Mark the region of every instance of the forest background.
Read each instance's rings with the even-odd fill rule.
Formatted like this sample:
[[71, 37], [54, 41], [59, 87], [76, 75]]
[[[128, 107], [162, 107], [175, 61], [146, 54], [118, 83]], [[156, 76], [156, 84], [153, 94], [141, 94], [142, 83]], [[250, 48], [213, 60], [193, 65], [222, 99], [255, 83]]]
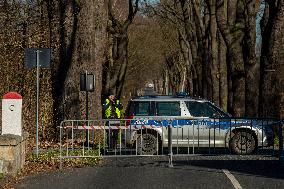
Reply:
[[0, 97], [10, 91], [19, 92], [23, 97], [23, 117], [24, 129], [33, 136], [35, 132], [36, 100], [36, 70], [25, 68], [24, 55], [25, 48], [52, 48], [52, 65], [50, 69], [41, 69], [40, 78], [40, 136], [42, 140], [53, 139], [56, 135], [56, 127], [63, 119], [84, 119], [86, 115], [85, 104], [85, 92], [80, 92], [79, 77], [85, 70], [96, 75], [96, 83], [95, 92], [89, 94], [90, 110], [90, 119], [98, 119], [102, 117], [101, 102], [110, 90], [114, 90], [125, 106], [130, 98], [136, 95], [141, 95], [146, 85], [152, 83], [157, 94], [174, 94], [180, 91], [185, 91], [191, 96], [201, 97], [210, 100], [235, 116], [284, 118], [284, 0], [164, 0], [158, 1], [131, 0], [0, 0], [0, 22], [1, 26], [0, 35]]

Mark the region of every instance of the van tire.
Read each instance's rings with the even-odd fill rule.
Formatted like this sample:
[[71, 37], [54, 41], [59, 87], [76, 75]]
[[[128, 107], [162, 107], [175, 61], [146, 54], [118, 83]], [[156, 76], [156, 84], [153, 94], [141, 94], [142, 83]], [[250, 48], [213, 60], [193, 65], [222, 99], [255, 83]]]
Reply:
[[254, 136], [249, 132], [239, 131], [234, 135], [230, 141], [230, 147], [231, 151], [235, 154], [250, 154], [254, 152], [256, 148], [256, 140]]
[[143, 133], [142, 136], [142, 146], [141, 143], [141, 133], [138, 137], [136, 143], [137, 141], [137, 153], [141, 155], [153, 155], [157, 153], [157, 137], [150, 133]]

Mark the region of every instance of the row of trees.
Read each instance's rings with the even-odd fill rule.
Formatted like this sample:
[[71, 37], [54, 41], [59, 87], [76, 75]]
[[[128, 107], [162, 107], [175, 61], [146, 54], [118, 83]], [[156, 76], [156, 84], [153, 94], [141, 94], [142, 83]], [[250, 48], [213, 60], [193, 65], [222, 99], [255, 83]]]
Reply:
[[[118, 96], [126, 101], [148, 82], [154, 82], [157, 90], [160, 94], [166, 94], [177, 91], [187, 91], [190, 95], [208, 98], [237, 116], [272, 116], [279, 117], [283, 108], [283, 66], [280, 62], [283, 58], [284, 0], [271, 1], [231, 0], [203, 0], [199, 1], [189, 0], [162, 0], [154, 5], [156, 1], [122, 0], [31, 0], [27, 1], [15, 0], [0, 0], [0, 22], [3, 26], [0, 33], [0, 52], [1, 70], [0, 96], [9, 91], [16, 91], [24, 96], [24, 126], [27, 131], [34, 132], [35, 108], [35, 70], [28, 70], [24, 64], [24, 48], [52, 48], [52, 69], [41, 69], [40, 90], [40, 113], [41, 123], [40, 132], [43, 138], [51, 137], [60, 121], [64, 119], [84, 119], [86, 115], [85, 106], [85, 93], [79, 91], [79, 75], [87, 70], [96, 75], [96, 91], [89, 96], [90, 108], [90, 119], [101, 118], [101, 99], [111, 90], [115, 90]], [[256, 43], [256, 20], [261, 9], [264, 13], [261, 23], [262, 41], [261, 55], [257, 56], [255, 47], [260, 45]]]
[[36, 93], [35, 78], [36, 80], [35, 70], [30, 70], [25, 67], [24, 60], [24, 48], [52, 48], [52, 67], [49, 69], [41, 69], [40, 84], [40, 133], [42, 138], [53, 138], [58, 124], [61, 120], [71, 118], [81, 119], [85, 117], [85, 109], [83, 104], [85, 100], [84, 93], [79, 91], [79, 74], [86, 71], [96, 74], [96, 91], [89, 97], [90, 104], [94, 107], [90, 111], [90, 118], [99, 118], [101, 115], [101, 110], [102, 68], [105, 61], [105, 50], [107, 47], [107, 24], [108, 18], [106, 4], [104, 0], [89, 1], [61, 0], [57, 1], [49, 0], [32, 0], [28, 1], [4, 0], [0, 2], [0, 21], [2, 26], [0, 37], [1, 54], [0, 58], [1, 64], [1, 75], [0, 94], [2, 95], [9, 91], [16, 91], [23, 95], [24, 101], [24, 129], [32, 134], [35, 132], [35, 97]]
[[[281, 60], [284, 51], [283, 44], [283, 27], [284, 23], [283, 16], [283, 0], [274, 1], [228, 0], [204, 0], [200, 1], [186, 0], [163, 0], [156, 4], [148, 3], [147, 14], [157, 20], [162, 27], [167, 27], [174, 28], [173, 34], [165, 34], [168, 36], [175, 37], [178, 48], [166, 54], [165, 61], [167, 70], [164, 75], [165, 80], [169, 80], [170, 85], [174, 91], [187, 91], [190, 95], [203, 97], [211, 100], [236, 116], [270, 116], [279, 117], [284, 108], [281, 104], [281, 97], [283, 100], [283, 64]], [[257, 34], [257, 21], [262, 17], [260, 26], [261, 34]], [[261, 54], [257, 55], [257, 48], [261, 43]]]
[[79, 91], [79, 74], [87, 71], [96, 75], [96, 83], [95, 92], [89, 95], [89, 119], [101, 118], [102, 113], [101, 108], [102, 97], [111, 90], [116, 91], [117, 95], [120, 96], [123, 88], [128, 62], [128, 29], [138, 11], [138, 0], [118, 1], [120, 0], [97, 0], [93, 1], [83, 0], [31, 0], [27, 1], [15, 0], [2, 0], [0, 3], [0, 22], [4, 27], [1, 31], [0, 35], [1, 53], [0, 59], [1, 63], [1, 73], [0, 96], [9, 91], [16, 91], [23, 95], [24, 99], [24, 129], [32, 134], [35, 132], [35, 105], [36, 87], [35, 83], [36, 75], [35, 70], [30, 70], [25, 67], [24, 58], [24, 48], [52, 48], [52, 65], [50, 69], [41, 69], [40, 84], [40, 133], [42, 138], [53, 138], [56, 128], [63, 119], [82, 119], [86, 118], [85, 102], [86, 103], [85, 93]]

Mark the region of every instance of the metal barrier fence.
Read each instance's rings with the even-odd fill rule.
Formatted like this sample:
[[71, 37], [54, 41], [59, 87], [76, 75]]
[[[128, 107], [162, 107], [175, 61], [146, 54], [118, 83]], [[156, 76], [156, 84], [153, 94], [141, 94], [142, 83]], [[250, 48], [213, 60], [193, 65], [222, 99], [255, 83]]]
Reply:
[[172, 166], [172, 156], [196, 154], [252, 154], [283, 155], [282, 121], [273, 119], [264, 119], [219, 118], [212, 119], [208, 118], [168, 117], [140, 117], [132, 119], [107, 120], [105, 119], [99, 120], [66, 120], [61, 123], [60, 128], [60, 159], [69, 158], [100, 157], [135, 156], [154, 156], [165, 155], [169, 156], [169, 166]]

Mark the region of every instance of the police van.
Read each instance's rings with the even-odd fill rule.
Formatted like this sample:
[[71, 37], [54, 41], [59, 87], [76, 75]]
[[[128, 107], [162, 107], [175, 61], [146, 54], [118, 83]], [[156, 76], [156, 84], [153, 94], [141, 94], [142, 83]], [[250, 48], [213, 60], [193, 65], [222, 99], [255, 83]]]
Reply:
[[229, 148], [234, 154], [249, 154], [254, 152], [258, 146], [268, 146], [272, 144], [272, 130], [268, 123], [264, 126], [263, 121], [250, 119], [244, 119], [234, 118], [219, 107], [207, 100], [203, 99], [189, 97], [185, 95], [179, 95], [175, 96], [142, 96], [131, 99], [127, 107], [126, 114], [126, 118], [132, 120], [129, 122], [130, 128], [126, 135], [128, 145], [136, 146], [139, 154], [146, 155], [150, 155], [157, 154], [161, 148], [168, 146], [168, 126], [170, 125], [172, 129], [172, 143], [173, 147], [222, 147]]

